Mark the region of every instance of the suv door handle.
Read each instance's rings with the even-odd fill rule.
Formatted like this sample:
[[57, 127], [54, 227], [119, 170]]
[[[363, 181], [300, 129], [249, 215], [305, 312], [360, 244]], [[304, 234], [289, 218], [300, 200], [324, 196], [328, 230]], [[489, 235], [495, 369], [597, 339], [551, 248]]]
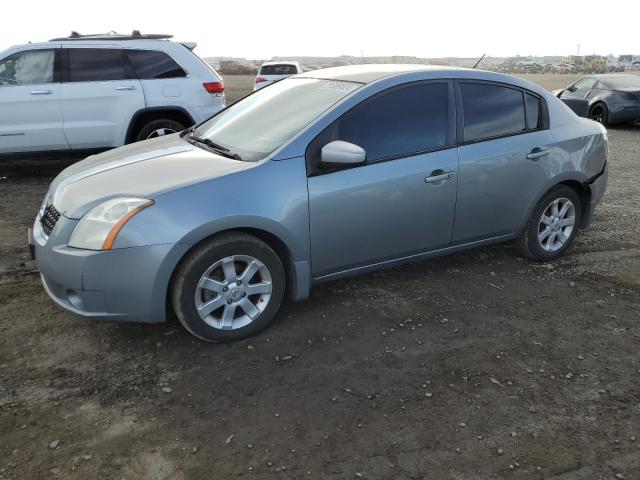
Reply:
[[135, 90], [136, 88], [136, 87], [132, 85], [127, 85], [129, 86], [119, 86], [114, 89], [118, 91], [122, 91]]
[[437, 183], [451, 178], [454, 176], [454, 172], [452, 171], [443, 172], [442, 170], [434, 170], [431, 175], [425, 178], [425, 182], [428, 183]]
[[34, 90], [29, 93], [32, 95], [46, 95], [54, 93], [51, 91], [53, 90]]
[[548, 148], [546, 147], [535, 147], [535, 148], [531, 150], [531, 152], [526, 155], [527, 158], [534, 161], [541, 157], [548, 155], [550, 152]]

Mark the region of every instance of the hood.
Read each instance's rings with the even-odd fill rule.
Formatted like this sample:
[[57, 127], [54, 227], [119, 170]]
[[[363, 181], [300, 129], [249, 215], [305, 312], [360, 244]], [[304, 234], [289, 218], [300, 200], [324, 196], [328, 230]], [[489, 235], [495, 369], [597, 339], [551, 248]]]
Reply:
[[171, 190], [254, 167], [256, 163], [235, 160], [220, 156], [186, 142], [176, 134], [133, 144], [89, 157], [63, 170], [52, 182], [49, 192], [49, 201], [59, 211], [68, 218], [79, 218], [95, 205], [110, 198], [125, 196], [151, 198]]

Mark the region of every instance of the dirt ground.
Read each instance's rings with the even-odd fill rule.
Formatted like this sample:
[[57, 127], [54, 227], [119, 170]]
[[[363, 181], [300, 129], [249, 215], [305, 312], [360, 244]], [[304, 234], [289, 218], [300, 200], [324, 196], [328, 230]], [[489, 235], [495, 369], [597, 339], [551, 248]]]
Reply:
[[[71, 161], [7, 162], [0, 165], [0, 479], [218, 479], [241, 478], [272, 479], [595, 479], [640, 479], [640, 180], [640, 126], [610, 129], [610, 186], [591, 227], [580, 233], [568, 255], [553, 264], [536, 264], [513, 255], [510, 245], [498, 245], [314, 287], [309, 302], [285, 305], [272, 327], [251, 339], [226, 346], [200, 343], [174, 323], [149, 326], [89, 321], [61, 311], [47, 299], [26, 249], [26, 234], [51, 179]], [[237, 97], [252, 86], [252, 77], [226, 77], [227, 90]], [[532, 79], [551, 89], [567, 84], [572, 78], [539, 75]]]

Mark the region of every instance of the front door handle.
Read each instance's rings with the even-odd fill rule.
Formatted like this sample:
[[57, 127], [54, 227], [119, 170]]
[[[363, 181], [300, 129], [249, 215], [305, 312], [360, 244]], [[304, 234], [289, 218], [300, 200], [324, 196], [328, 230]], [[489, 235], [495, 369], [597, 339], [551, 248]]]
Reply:
[[453, 171], [449, 171], [445, 172], [441, 170], [434, 170], [431, 175], [425, 178], [425, 182], [430, 184], [437, 183], [451, 178], [455, 175]]
[[119, 91], [124, 91], [135, 90], [136, 88], [136, 87], [132, 85], [127, 85], [129, 86], [120, 86], [116, 87], [116, 90]]
[[32, 95], [48, 95], [53, 93], [52, 90], [34, 90], [29, 93]]
[[548, 155], [550, 152], [548, 148], [546, 147], [535, 147], [531, 152], [526, 155], [527, 158], [534, 161], [541, 157]]

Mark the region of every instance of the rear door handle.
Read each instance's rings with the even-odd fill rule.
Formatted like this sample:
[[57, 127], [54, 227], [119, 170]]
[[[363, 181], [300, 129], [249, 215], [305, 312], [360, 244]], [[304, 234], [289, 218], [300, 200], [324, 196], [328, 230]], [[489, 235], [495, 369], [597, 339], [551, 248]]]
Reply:
[[432, 174], [432, 175], [425, 178], [425, 182], [428, 183], [436, 183], [452, 178], [454, 175], [454, 171], [442, 172], [442, 170], [435, 170]]
[[548, 148], [546, 147], [535, 147], [531, 152], [526, 155], [527, 158], [531, 160], [536, 160], [541, 157], [548, 155], [550, 152]]
[[53, 93], [52, 90], [34, 90], [29, 93], [32, 95], [48, 95]]
[[120, 91], [124, 91], [135, 90], [136, 88], [136, 87], [132, 85], [127, 85], [129, 86], [119, 86], [114, 90]]

